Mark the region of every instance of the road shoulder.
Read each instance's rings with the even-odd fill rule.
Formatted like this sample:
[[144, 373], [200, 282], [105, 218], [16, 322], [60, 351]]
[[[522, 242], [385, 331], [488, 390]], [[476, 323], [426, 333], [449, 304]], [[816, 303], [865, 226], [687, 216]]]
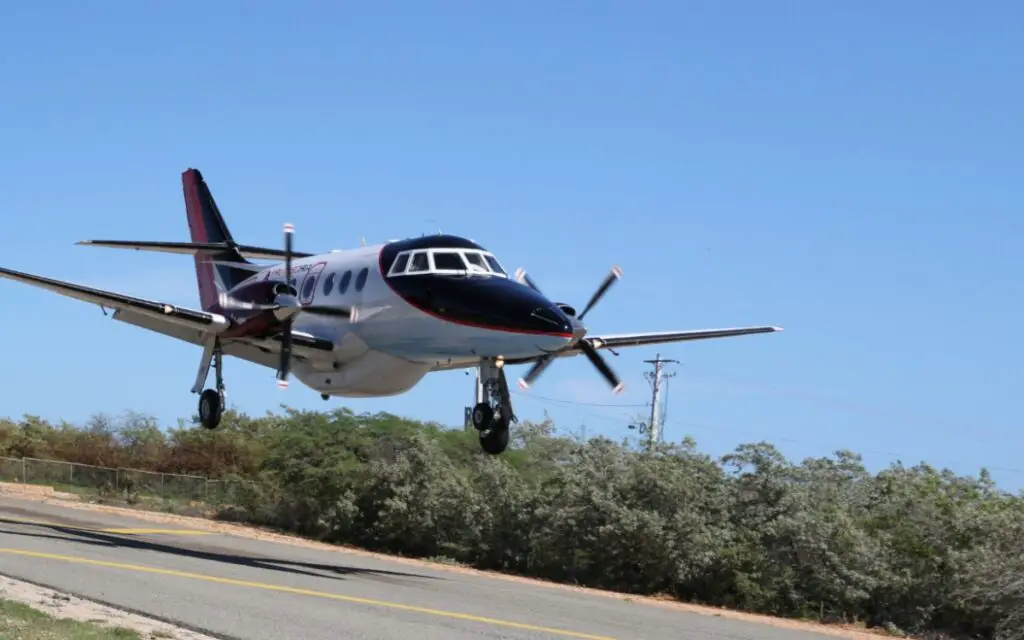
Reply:
[[0, 575], [0, 599], [25, 605], [37, 611], [59, 619], [66, 619], [98, 626], [111, 631], [121, 628], [133, 630], [146, 640], [159, 638], [165, 640], [215, 640], [213, 637], [104, 605], [19, 580]]

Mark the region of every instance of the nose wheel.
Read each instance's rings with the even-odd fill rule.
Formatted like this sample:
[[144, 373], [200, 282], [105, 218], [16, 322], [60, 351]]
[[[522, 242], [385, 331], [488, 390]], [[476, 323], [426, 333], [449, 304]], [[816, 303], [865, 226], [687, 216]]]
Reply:
[[502, 367], [499, 362], [490, 361], [481, 364], [477, 384], [477, 403], [472, 409], [471, 420], [474, 427], [479, 433], [481, 449], [489, 455], [498, 455], [505, 451], [509, 441], [509, 426], [514, 419], [509, 392]]

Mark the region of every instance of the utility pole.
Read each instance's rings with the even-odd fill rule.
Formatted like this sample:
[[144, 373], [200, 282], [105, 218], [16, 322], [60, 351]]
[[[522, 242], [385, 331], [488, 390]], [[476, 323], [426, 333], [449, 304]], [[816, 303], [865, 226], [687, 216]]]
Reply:
[[664, 373], [664, 364], [678, 363], [678, 360], [662, 359], [659, 352], [654, 360], [646, 360], [645, 362], [653, 365], [654, 371], [643, 374], [652, 384], [652, 396], [650, 421], [647, 427], [647, 434], [650, 447], [662, 441], [662, 423], [663, 417], [661, 409], [661, 396], [664, 381], [668, 378], [674, 377], [675, 373]]

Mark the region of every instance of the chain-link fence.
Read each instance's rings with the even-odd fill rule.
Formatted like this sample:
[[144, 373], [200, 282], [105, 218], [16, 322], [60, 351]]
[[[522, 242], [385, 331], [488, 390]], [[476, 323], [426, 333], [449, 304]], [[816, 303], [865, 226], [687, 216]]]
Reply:
[[233, 490], [239, 481], [212, 480], [202, 476], [153, 472], [134, 469], [102, 467], [61, 461], [31, 458], [12, 458], [0, 457], [0, 482], [13, 482], [38, 485], [47, 485], [63, 490], [85, 489], [104, 495], [147, 495], [166, 499], [207, 502], [222, 502]]

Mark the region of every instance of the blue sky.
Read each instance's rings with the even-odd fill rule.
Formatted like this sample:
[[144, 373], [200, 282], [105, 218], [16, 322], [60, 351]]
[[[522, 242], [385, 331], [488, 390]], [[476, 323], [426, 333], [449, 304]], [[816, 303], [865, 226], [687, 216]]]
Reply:
[[[295, 223], [297, 250], [329, 250], [441, 230], [471, 237], [493, 250], [510, 270], [524, 265], [550, 296], [582, 306], [612, 264], [622, 265], [624, 278], [588, 317], [592, 333], [768, 324], [786, 327], [778, 334], [623, 351], [609, 360], [629, 386], [615, 398], [585, 360], [557, 362], [516, 405], [521, 417], [540, 418], [545, 409], [562, 428], [621, 438], [650, 395], [643, 360], [660, 355], [682, 361], [670, 382], [666, 440], [692, 435], [701, 449], [718, 456], [741, 442], [769, 440], [795, 459], [847, 448], [863, 453], [870, 468], [922, 460], [972, 475], [985, 465], [1005, 488], [1024, 487], [1020, 335], [1024, 181], [1022, 4], [1004, 0], [967, 7], [954, 2], [475, 2], [311, 3], [155, 3], [58, 1], [6, 5], [0, 12], [0, 189], [6, 233], [0, 265], [177, 303], [198, 304], [191, 258], [72, 246], [86, 238], [187, 240], [179, 173], [191, 165], [202, 169], [238, 240], [278, 247], [282, 222]], [[200, 350], [103, 317], [93, 306], [5, 280], [0, 285], [7, 317], [1, 415], [33, 414], [82, 422], [96, 412], [144, 411], [171, 425], [196, 411], [191, 387]], [[404, 397], [326, 402], [298, 384], [279, 392], [270, 370], [228, 359], [225, 371], [231, 404], [255, 415], [284, 403], [299, 407], [381, 410], [458, 425], [473, 381], [462, 373], [434, 374]]]

